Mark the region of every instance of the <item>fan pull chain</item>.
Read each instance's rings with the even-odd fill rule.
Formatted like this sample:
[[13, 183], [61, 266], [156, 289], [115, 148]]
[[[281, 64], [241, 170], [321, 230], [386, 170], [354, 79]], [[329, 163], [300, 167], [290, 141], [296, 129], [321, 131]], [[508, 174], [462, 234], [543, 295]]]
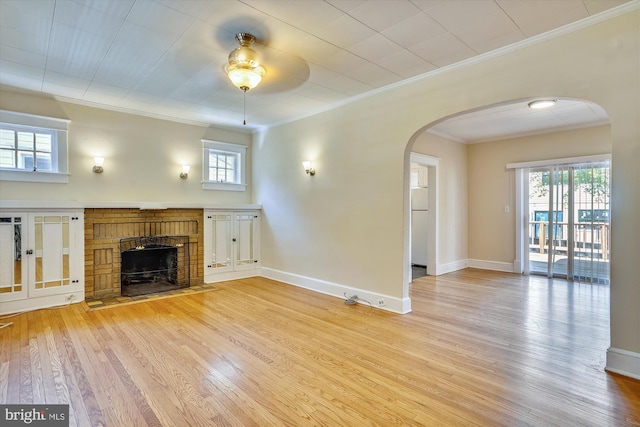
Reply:
[[244, 90], [243, 93], [243, 125], [247, 126], [246, 125], [246, 90]]

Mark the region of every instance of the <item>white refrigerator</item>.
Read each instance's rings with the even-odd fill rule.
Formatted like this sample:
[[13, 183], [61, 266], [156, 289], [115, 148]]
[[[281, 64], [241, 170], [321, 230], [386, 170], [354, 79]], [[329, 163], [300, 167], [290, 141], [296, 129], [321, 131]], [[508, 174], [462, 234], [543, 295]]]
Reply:
[[411, 261], [412, 265], [427, 266], [427, 245], [428, 223], [428, 188], [415, 188], [411, 190]]

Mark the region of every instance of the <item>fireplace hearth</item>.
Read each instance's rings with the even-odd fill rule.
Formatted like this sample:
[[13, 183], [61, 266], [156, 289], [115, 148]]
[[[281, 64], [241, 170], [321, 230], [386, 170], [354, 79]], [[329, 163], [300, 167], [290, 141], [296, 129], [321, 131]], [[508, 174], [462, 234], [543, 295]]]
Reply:
[[190, 286], [188, 236], [172, 235], [170, 236], [152, 236], [125, 238], [120, 240], [121, 271], [121, 295], [130, 297], [156, 293]]

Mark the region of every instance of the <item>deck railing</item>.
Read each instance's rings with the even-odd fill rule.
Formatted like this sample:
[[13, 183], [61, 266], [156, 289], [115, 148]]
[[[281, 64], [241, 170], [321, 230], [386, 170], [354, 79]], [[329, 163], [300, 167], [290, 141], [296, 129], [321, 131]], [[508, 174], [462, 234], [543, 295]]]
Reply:
[[[581, 223], [576, 223], [573, 227], [573, 248], [576, 256], [590, 256], [597, 259], [604, 260], [609, 260], [610, 236], [610, 225], [607, 223], [585, 224]], [[529, 224], [529, 251], [544, 254], [549, 252], [549, 223], [542, 221], [531, 221]], [[569, 233], [569, 224], [565, 222], [559, 222], [552, 225], [554, 233], [553, 234], [554, 248], [557, 252], [564, 253], [568, 253]]]

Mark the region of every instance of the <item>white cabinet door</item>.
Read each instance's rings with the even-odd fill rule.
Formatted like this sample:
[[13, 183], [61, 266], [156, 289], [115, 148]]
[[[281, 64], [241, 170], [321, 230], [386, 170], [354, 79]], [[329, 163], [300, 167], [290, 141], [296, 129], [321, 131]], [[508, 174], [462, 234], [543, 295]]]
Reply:
[[30, 284], [29, 297], [45, 296], [55, 294], [80, 291], [83, 281], [80, 272], [84, 269], [78, 264], [84, 262], [83, 248], [84, 228], [80, 219], [81, 213], [75, 212], [49, 212], [45, 213], [30, 214], [30, 224], [33, 228], [33, 232], [29, 233], [28, 240], [32, 253], [28, 255], [31, 266], [29, 274]]
[[37, 212], [0, 212], [0, 301], [13, 301], [37, 298], [70, 293], [84, 293], [84, 234], [83, 211], [55, 211]]
[[234, 234], [233, 243], [235, 247], [234, 261], [235, 265], [235, 271], [255, 269], [258, 263], [258, 253], [259, 249], [256, 244], [259, 233], [259, 216], [257, 212], [239, 212], [234, 214]]
[[219, 273], [233, 271], [233, 251], [232, 240], [233, 212], [205, 211], [204, 232], [204, 248], [205, 274]]
[[410, 188], [427, 187], [428, 185], [428, 170], [426, 166], [412, 166], [410, 170]]
[[27, 231], [26, 229], [28, 216], [26, 213], [13, 212], [0, 214], [0, 301], [11, 301], [27, 298], [28, 265], [25, 259], [26, 251], [24, 237]]
[[255, 211], [240, 212], [205, 210], [204, 215], [204, 251], [205, 275], [254, 269], [258, 266], [259, 244], [259, 213]]

